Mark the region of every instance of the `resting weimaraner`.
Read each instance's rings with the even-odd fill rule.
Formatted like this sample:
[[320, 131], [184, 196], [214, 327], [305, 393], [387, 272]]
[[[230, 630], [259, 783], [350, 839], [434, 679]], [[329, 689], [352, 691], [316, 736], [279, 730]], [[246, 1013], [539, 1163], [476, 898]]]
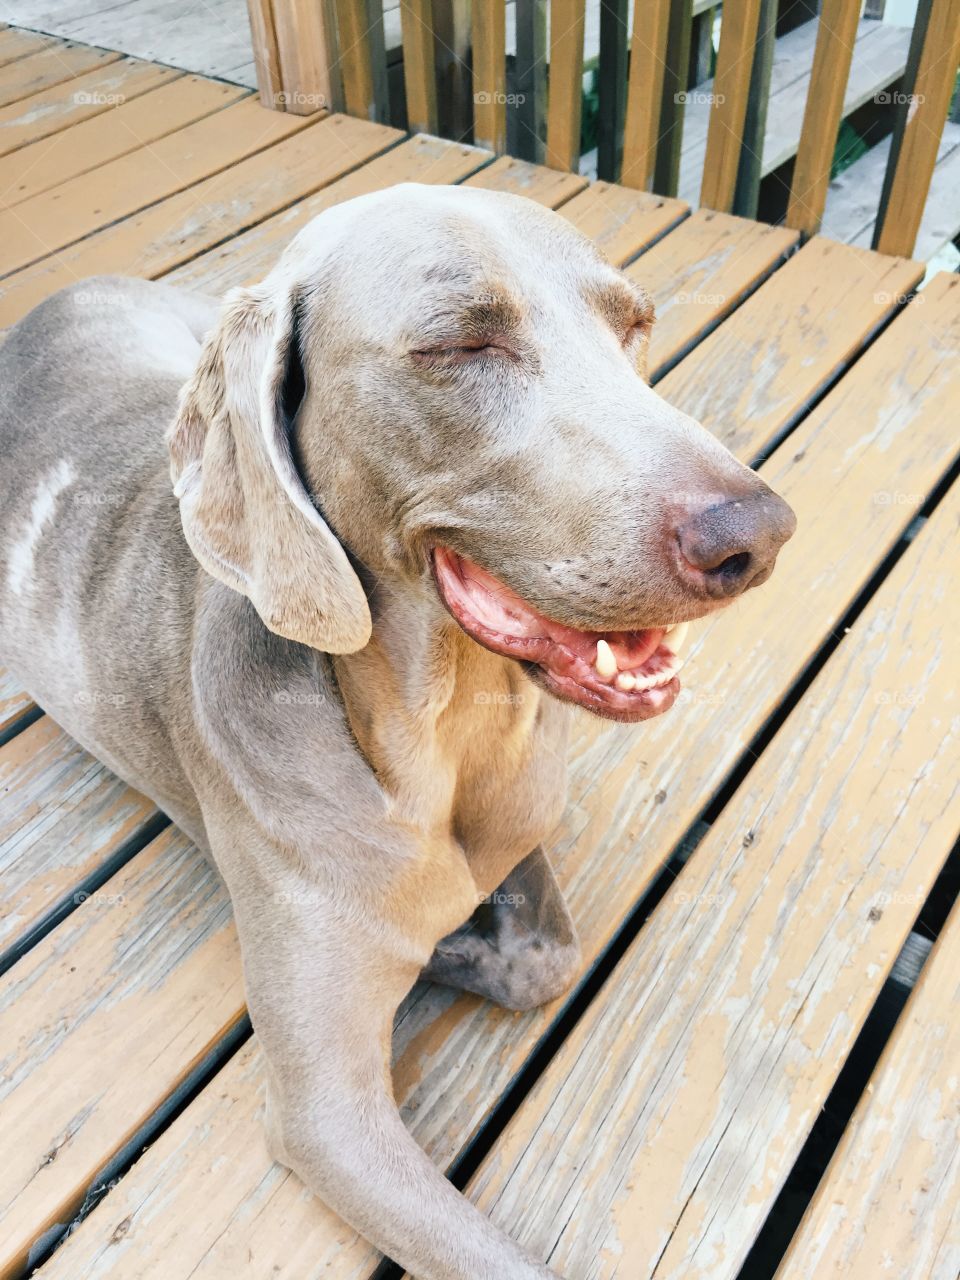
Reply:
[[558, 996], [579, 973], [577, 934], [541, 847], [565, 802], [565, 738], [574, 706], [631, 723], [667, 711], [677, 696], [682, 626], [766, 579], [795, 522], [789, 507], [698, 424], [663, 401], [638, 374], [653, 318], [650, 300], [561, 217], [519, 198], [477, 190], [404, 185], [329, 209], [303, 229], [262, 284], [229, 293], [222, 307], [157, 283], [103, 277], [58, 292], [15, 326], [2, 349], [2, 474], [0, 654], [46, 710], [122, 777], [154, 799], [216, 861], [234, 902], [251, 1016], [266, 1059], [269, 1149], [351, 1225], [422, 1280], [517, 1280], [555, 1275], [502, 1234], [451, 1186], [404, 1129], [391, 1094], [392, 1017], [419, 974], [523, 1010]]

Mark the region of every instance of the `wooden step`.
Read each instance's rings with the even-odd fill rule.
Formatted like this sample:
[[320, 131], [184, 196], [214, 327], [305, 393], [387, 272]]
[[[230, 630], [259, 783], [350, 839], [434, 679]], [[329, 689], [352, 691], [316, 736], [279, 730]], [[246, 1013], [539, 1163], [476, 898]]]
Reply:
[[[817, 22], [811, 20], [777, 40], [775, 47], [761, 173], [766, 175], [793, 157], [798, 147], [816, 37]], [[874, 20], [864, 19], [860, 22], [842, 114], [848, 115], [901, 77], [905, 68], [911, 29], [890, 26]], [[708, 81], [690, 92], [685, 110], [678, 195], [695, 206], [699, 203], [713, 82]]]
[[[878, 493], [928, 493], [953, 458], [951, 361], [960, 345], [960, 305], [951, 286], [934, 284], [925, 305], [933, 333], [919, 332], [910, 315], [898, 317], [763, 472], [798, 509], [805, 537], [765, 589], [704, 627], [691, 652], [687, 695], [667, 719], [646, 725], [644, 734], [581, 720], [574, 740], [571, 802], [549, 849], [582, 935], [588, 968], [747, 743], [912, 516], [912, 508], [898, 501], [878, 501]], [[287, 1267], [301, 1280], [368, 1275], [377, 1254], [305, 1192], [295, 1178], [269, 1164], [260, 1137], [250, 1128], [259, 1108], [260, 1068], [253, 1048], [235, 1058], [145, 1155], [48, 1264], [52, 1279], [127, 1274], [160, 1279], [172, 1272], [215, 1277], [244, 1262], [264, 1274]], [[408, 1124], [435, 1160], [446, 1166], [480, 1125], [548, 1027], [558, 1007], [517, 1016], [449, 990], [417, 987], [398, 1019], [394, 1084]], [[748, 378], [753, 349], [765, 339], [763, 318], [746, 328], [744, 306], [720, 328], [738, 326], [727, 373], [735, 380]], [[785, 348], [805, 349], [837, 338], [831, 328], [816, 336], [801, 321], [773, 347], [774, 359], [785, 360]], [[846, 516], [842, 547], [837, 550], [835, 509], [823, 497], [836, 491]], [[785, 385], [780, 413], [787, 419], [795, 410]], [[180, 975], [180, 991], [209, 979]], [[174, 1013], [167, 1029], [174, 1036], [181, 1019]], [[196, 1213], [197, 1203], [215, 1204], [209, 1213]]]

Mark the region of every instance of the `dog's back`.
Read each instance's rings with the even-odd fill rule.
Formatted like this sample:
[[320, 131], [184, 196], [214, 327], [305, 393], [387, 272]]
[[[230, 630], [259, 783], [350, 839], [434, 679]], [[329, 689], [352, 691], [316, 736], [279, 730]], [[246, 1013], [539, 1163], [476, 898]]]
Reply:
[[[170, 752], [160, 749], [170, 708], [160, 692], [190, 674], [166, 669], [189, 656], [190, 644], [169, 632], [189, 616], [181, 595], [192, 591], [198, 569], [183, 540], [176, 500], [172, 495], [164, 433], [176, 412], [177, 393], [195, 365], [203, 330], [215, 317], [213, 305], [162, 285], [116, 277], [88, 279], [49, 298], [15, 326], [0, 351], [0, 574], [0, 654], [38, 702], [81, 742], [128, 780], [181, 812], [188, 791]], [[136, 688], [145, 695], [134, 704], [128, 690]]]

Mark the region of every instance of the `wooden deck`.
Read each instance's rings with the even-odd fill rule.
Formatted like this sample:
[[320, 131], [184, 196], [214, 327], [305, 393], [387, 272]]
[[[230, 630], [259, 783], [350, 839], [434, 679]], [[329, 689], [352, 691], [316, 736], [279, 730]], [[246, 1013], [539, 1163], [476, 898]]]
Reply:
[[[880, 1047], [861, 1034], [908, 936], [944, 898], [944, 870], [960, 826], [956, 560], [960, 279], [941, 273], [916, 295], [922, 266], [816, 237], [799, 250], [795, 233], [653, 197], [344, 117], [306, 118], [266, 112], [238, 88], [11, 29], [0, 33], [0, 325], [7, 326], [56, 287], [105, 269], [163, 279], [215, 293], [263, 274], [298, 226], [338, 200], [400, 181], [463, 183], [519, 192], [559, 210], [653, 292], [658, 308], [652, 368], [663, 395], [702, 420], [789, 499], [801, 523], [769, 585], [698, 629], [680, 703], [667, 717], [630, 730], [581, 719], [575, 736], [570, 806], [549, 850], [584, 940], [585, 978], [568, 1000], [523, 1016], [441, 988], [415, 988], [397, 1021], [395, 1093], [414, 1136], [492, 1217], [570, 1279], [824, 1279], [956, 1280], [960, 1267], [958, 1107], [960, 914], [951, 915], [864, 1091], [794, 1237], [784, 1199], [851, 1056]], [[260, 1132], [262, 1061], [246, 1022], [235, 933], [224, 888], [186, 839], [36, 709], [14, 673], [0, 674], [0, 1134], [0, 1277], [19, 1277], [38, 1264], [41, 1278], [367, 1280], [379, 1263], [376, 1253], [266, 1156]]]

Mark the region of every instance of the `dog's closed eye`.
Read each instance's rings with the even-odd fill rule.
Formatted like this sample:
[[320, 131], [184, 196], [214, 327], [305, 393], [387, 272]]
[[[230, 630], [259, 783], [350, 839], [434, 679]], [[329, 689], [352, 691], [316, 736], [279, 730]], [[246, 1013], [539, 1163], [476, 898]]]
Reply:
[[438, 343], [425, 348], [412, 350], [410, 354], [416, 364], [429, 367], [448, 365], [479, 364], [492, 359], [506, 359], [516, 362], [519, 358], [516, 348], [506, 342], [492, 338], [486, 339], [454, 340]]

